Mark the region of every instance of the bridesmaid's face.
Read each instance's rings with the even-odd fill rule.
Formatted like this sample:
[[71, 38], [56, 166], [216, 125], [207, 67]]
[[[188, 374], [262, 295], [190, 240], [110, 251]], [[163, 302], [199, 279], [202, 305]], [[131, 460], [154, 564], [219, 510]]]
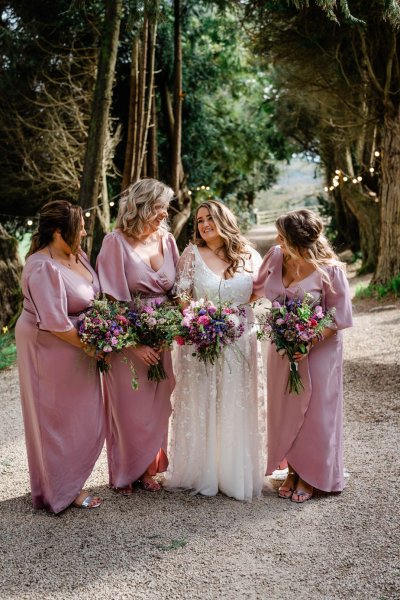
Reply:
[[157, 231], [168, 216], [168, 203], [160, 203], [162, 202], [155, 204], [154, 209], [154, 215], [152, 219], [148, 222], [148, 226], [151, 232]]
[[203, 207], [198, 210], [196, 218], [197, 226], [201, 237], [206, 243], [209, 242], [216, 241], [221, 237], [217, 227], [208, 209]]
[[285, 238], [278, 232], [276, 238], [276, 240], [281, 249], [283, 253], [283, 254], [288, 253], [288, 250], [286, 244]]

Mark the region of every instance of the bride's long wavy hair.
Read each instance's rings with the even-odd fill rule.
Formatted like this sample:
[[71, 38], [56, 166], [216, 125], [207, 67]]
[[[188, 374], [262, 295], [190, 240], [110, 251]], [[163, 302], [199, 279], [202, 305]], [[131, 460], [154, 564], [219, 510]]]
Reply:
[[337, 266], [345, 271], [345, 264], [340, 261], [324, 234], [324, 226], [320, 217], [314, 212], [308, 209], [302, 209], [300, 210], [292, 211], [279, 217], [275, 224], [280, 235], [284, 238], [288, 254], [295, 259], [301, 258], [312, 265], [321, 274], [322, 278], [326, 283], [330, 283], [329, 277], [324, 267], [333, 266]]
[[245, 267], [246, 259], [251, 258], [251, 253], [248, 247], [252, 245], [241, 233], [237, 224], [236, 218], [229, 208], [222, 203], [215, 200], [208, 200], [199, 205], [196, 210], [195, 217], [195, 229], [193, 239], [193, 243], [201, 247], [208, 245], [201, 237], [197, 223], [197, 216], [200, 209], [205, 208], [209, 211], [219, 234], [223, 241], [223, 245], [215, 252], [219, 257], [228, 263], [228, 267], [225, 269], [224, 274], [226, 278], [232, 278], [239, 269]]

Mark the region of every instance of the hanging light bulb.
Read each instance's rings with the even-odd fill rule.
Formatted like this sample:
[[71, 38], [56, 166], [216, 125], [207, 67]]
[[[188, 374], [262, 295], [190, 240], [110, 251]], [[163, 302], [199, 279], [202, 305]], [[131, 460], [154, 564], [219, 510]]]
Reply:
[[346, 176], [344, 176], [343, 179], [344, 182], [347, 182], [348, 181], [348, 177]]
[[362, 181], [362, 177], [360, 176], [358, 176], [357, 179], [358, 182], [361, 182]]
[[86, 213], [85, 211], [85, 215], [88, 219], [90, 217], [90, 213], [88, 210]]
[[333, 179], [335, 181], [339, 180], [339, 176], [337, 175], [335, 175]]
[[333, 181], [333, 186], [336, 187], [338, 187], [339, 186], [339, 182], [336, 180]]
[[188, 195], [192, 196], [190, 195], [192, 195], [192, 191], [190, 189], [188, 192]]
[[352, 181], [354, 184], [358, 183], [358, 180], [355, 178], [354, 177]]
[[208, 186], [204, 189], [209, 190], [210, 190], [210, 187]]
[[29, 219], [27, 222], [28, 227], [29, 226], [32, 226], [33, 225], [33, 221]]
[[370, 173], [374, 173], [375, 169], [372, 167], [369, 169]]
[[334, 188], [332, 185], [330, 188], [329, 186], [329, 191], [333, 191], [334, 189]]
[[336, 171], [335, 169], [335, 173], [338, 175], [340, 175], [340, 171], [341, 172], [338, 168]]
[[110, 206], [111, 207], [112, 207], [116, 204], [112, 201], [111, 200], [109, 204]]
[[203, 184], [201, 187], [202, 190], [205, 190], [206, 188]]
[[330, 191], [329, 190], [329, 189], [326, 185], [324, 188], [325, 193], [326, 192]]
[[378, 157], [380, 156], [380, 152], [379, 151], [375, 151], [374, 154], [377, 158]]

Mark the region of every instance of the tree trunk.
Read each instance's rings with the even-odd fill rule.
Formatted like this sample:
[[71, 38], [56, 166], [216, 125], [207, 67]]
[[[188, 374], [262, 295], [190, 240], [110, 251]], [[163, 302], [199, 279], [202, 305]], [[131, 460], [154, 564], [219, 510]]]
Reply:
[[345, 203], [358, 221], [360, 238], [360, 247], [362, 254], [362, 265], [361, 272], [366, 273], [373, 272], [376, 266], [379, 244], [380, 217], [379, 210], [379, 204], [372, 198], [363, 192], [360, 185], [347, 182], [341, 186], [340, 192]]
[[[345, 183], [341, 177], [340, 182], [340, 195], [345, 205], [357, 220], [360, 239], [360, 248], [362, 255], [362, 266], [361, 271], [365, 273], [374, 271], [378, 255], [380, 223], [379, 205], [376, 201], [376, 197], [368, 194], [363, 188], [361, 183], [354, 184], [350, 180]], [[342, 148], [342, 152], [337, 151], [335, 163], [342, 170], [353, 178], [354, 176], [354, 170], [350, 148]]]
[[126, 144], [124, 166], [121, 191], [124, 191], [129, 185], [131, 181], [131, 176], [133, 165], [133, 160], [134, 150], [136, 143], [135, 136], [137, 128], [137, 105], [138, 97], [137, 93], [138, 83], [138, 63], [139, 41], [137, 37], [132, 40], [130, 83], [129, 112], [127, 132], [127, 140]]
[[20, 312], [22, 301], [22, 295], [20, 287], [20, 282], [22, 267], [18, 252], [18, 244], [17, 240], [8, 234], [0, 223], [0, 322], [0, 327], [6, 326], [12, 327]]
[[157, 131], [158, 126], [157, 123], [157, 109], [156, 104], [155, 87], [154, 89], [152, 98], [151, 117], [151, 121], [149, 133], [149, 148], [147, 157], [148, 167], [148, 172], [149, 176], [157, 179], [159, 175], [158, 174], [158, 154]]
[[[97, 76], [94, 93], [92, 111], [89, 129], [79, 202], [84, 209], [97, 207], [101, 180], [101, 173], [104, 149], [108, 128], [109, 111], [112, 99], [112, 89], [117, 53], [120, 25], [123, 9], [123, 0], [107, 0], [104, 27], [99, 55], [99, 60]], [[92, 248], [94, 224], [96, 211], [92, 210], [91, 215], [87, 221], [86, 228], [88, 234], [85, 241], [85, 248], [90, 258]]]
[[382, 154], [381, 160], [382, 174], [381, 207], [381, 227], [378, 262], [373, 280], [374, 283], [386, 283], [400, 273], [400, 189], [399, 185], [400, 177], [400, 106], [394, 111], [386, 114], [383, 131]]
[[181, 30], [180, 7], [180, 0], [174, 0], [174, 95], [173, 93], [174, 103], [173, 107], [174, 115], [173, 144], [172, 147], [172, 162], [171, 185], [176, 195], [179, 194], [181, 179], [181, 148], [182, 126], [182, 101], [183, 97], [182, 92], [182, 39]]

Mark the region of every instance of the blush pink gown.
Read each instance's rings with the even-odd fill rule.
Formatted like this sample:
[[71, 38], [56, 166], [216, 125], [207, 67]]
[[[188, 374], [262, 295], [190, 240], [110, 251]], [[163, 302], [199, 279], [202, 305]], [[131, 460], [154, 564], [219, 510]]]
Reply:
[[77, 315], [88, 306], [100, 288], [96, 274], [82, 253], [81, 261], [93, 277], [93, 283], [42, 253], [38, 252], [29, 257], [23, 270], [22, 287], [24, 298], [24, 308], [16, 326], [16, 337], [22, 408], [24, 421], [33, 506], [58, 513], [70, 505], [79, 493], [91, 472], [104, 444], [104, 414], [99, 376], [94, 359], [90, 358], [80, 349], [58, 338], [49, 331], [66, 332], [76, 325]]
[[[119, 355], [111, 356], [111, 369], [104, 377], [104, 388], [107, 430], [106, 437], [107, 443], [110, 485], [114, 487], [124, 487], [139, 479], [152, 463], [153, 468], [152, 473], [165, 471], [168, 465], [166, 454], [167, 444], [168, 423], [171, 410], [170, 397], [175, 385], [170, 351], [161, 353], [161, 360], [168, 377], [159, 383], [147, 380], [148, 366], [135, 356], [131, 349], [126, 349], [125, 356], [134, 364], [139, 382], [139, 390], [133, 391], [131, 385], [131, 371]], [[120, 301], [130, 302], [136, 294], [150, 301], [166, 298], [175, 281], [175, 268], [179, 255], [175, 240], [171, 234], [165, 232], [163, 236], [163, 247], [164, 261], [162, 266], [157, 272], [146, 264], [131, 246], [118, 229], [105, 236], [97, 261], [97, 269], [102, 291]]]
[[342, 329], [352, 326], [352, 311], [348, 284], [345, 274], [339, 267], [331, 266], [326, 269], [331, 281], [330, 287], [317, 271], [300, 281], [285, 289], [282, 278], [283, 255], [279, 246], [275, 246], [266, 254], [254, 286], [254, 293], [264, 296], [270, 300], [304, 296], [306, 292], [311, 293], [315, 298], [322, 297], [322, 306], [326, 309], [336, 307], [334, 320], [338, 331], [335, 335], [316, 345], [310, 352], [309, 356], [299, 363], [299, 371], [306, 389], [299, 395], [289, 394], [286, 389], [289, 372], [289, 361], [278, 354], [272, 344], [268, 347], [267, 364], [267, 415], [268, 453], [267, 474], [271, 474], [285, 458], [303, 480], [318, 489], [328, 492], [339, 492], [344, 488], [343, 467], [343, 432]]

